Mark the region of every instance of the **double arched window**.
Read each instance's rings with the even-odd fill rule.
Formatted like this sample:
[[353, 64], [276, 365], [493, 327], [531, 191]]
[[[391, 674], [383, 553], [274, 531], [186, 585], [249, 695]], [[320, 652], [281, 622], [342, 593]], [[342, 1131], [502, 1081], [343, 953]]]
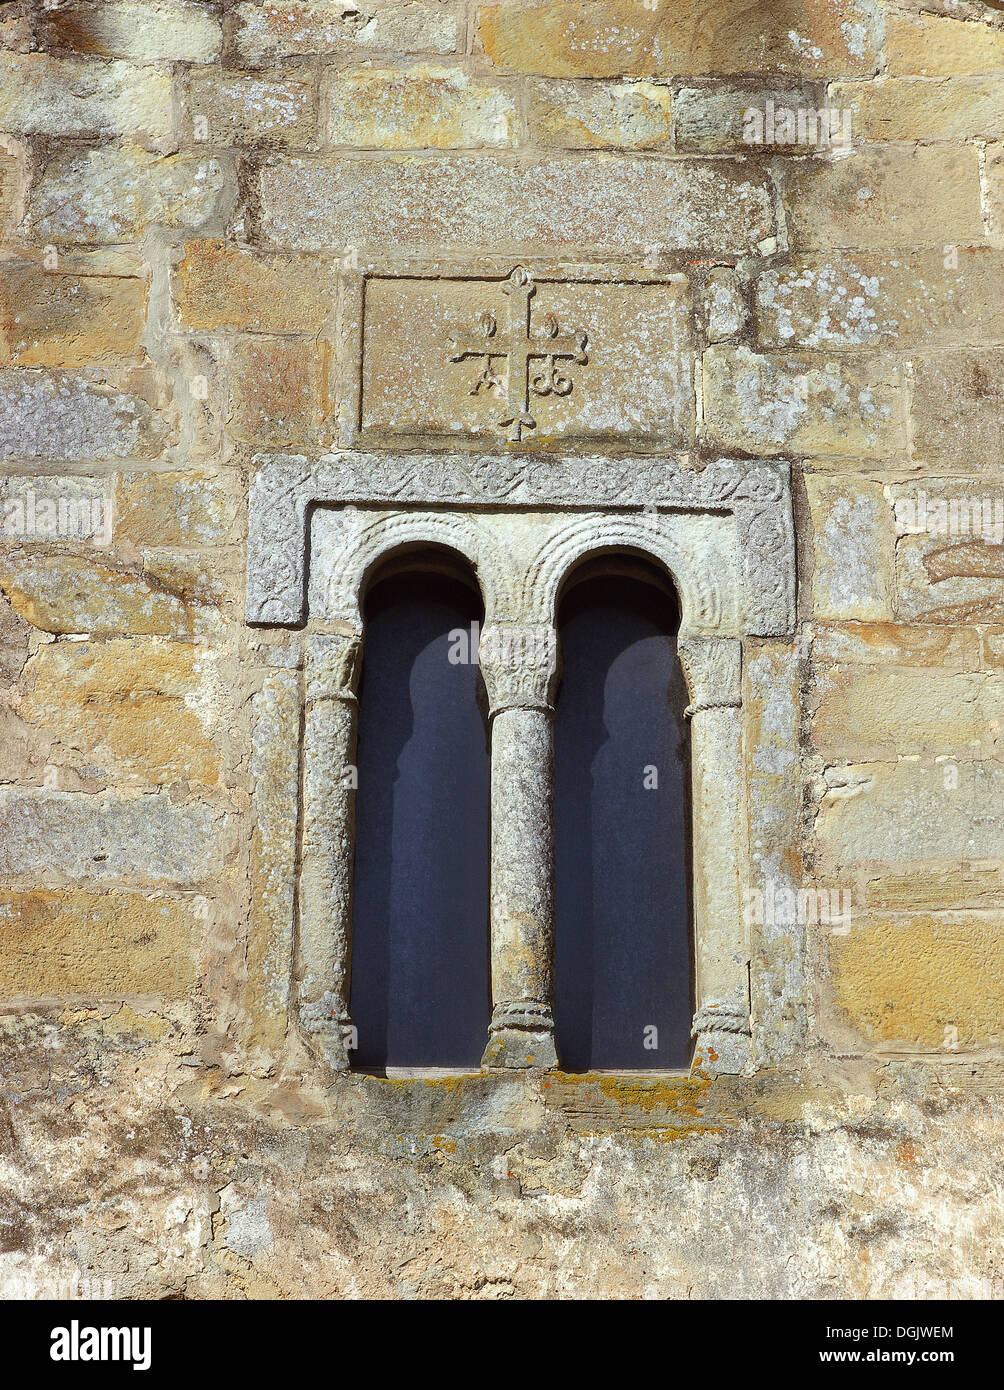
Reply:
[[[385, 559], [370, 578], [363, 605], [363, 657], [359, 692], [352, 947], [349, 1007], [357, 1069], [479, 1066], [489, 1034], [512, 1023], [532, 1036], [539, 994], [551, 993], [558, 1062], [567, 1070], [685, 1068], [690, 1064], [694, 969], [691, 921], [689, 770], [685, 683], [677, 656], [678, 602], [668, 578], [654, 563], [626, 554], [603, 554], [577, 566], [565, 579], [558, 601], [555, 674], [545, 708], [492, 708], [482, 669], [484, 611], [472, 568], [450, 551], [422, 549]], [[553, 814], [516, 816], [514, 844], [493, 844], [492, 798], [505, 797], [543, 753], [537, 743], [542, 719], [554, 722]], [[520, 952], [540, 952], [527, 977], [547, 984], [523, 990], [528, 1017], [519, 1016], [519, 998], [492, 1009], [492, 975], [520, 970]], [[506, 883], [504, 859], [518, 880], [526, 847], [517, 841], [537, 835], [549, 841], [546, 854], [528, 857], [554, 871], [550, 885]], [[492, 919], [521, 917], [520, 893], [527, 904], [505, 961], [492, 960]], [[553, 915], [553, 942], [541, 938], [537, 912]], [[490, 684], [499, 684], [497, 652]]]

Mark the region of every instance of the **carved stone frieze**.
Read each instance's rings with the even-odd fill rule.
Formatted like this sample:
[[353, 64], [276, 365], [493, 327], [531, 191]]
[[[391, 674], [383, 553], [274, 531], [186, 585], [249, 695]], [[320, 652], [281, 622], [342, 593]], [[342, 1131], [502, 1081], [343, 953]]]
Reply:
[[[273, 455], [261, 457], [252, 487], [249, 509], [247, 616], [250, 623], [296, 625], [305, 611], [309, 512], [318, 504], [353, 509], [358, 527], [386, 530], [389, 520], [369, 515], [368, 508], [393, 509], [401, 536], [432, 543], [482, 553], [478, 512], [544, 508], [573, 513], [554, 545], [547, 541], [535, 563], [542, 576], [555, 575], [579, 547], [595, 550], [625, 546], [654, 554], [665, 562], [703, 627], [715, 627], [714, 590], [720, 580], [722, 555], [715, 553], [688, 565], [687, 531], [700, 517], [731, 516], [734, 529], [732, 569], [740, 602], [740, 631], [754, 636], [789, 635], [795, 624], [795, 553], [788, 464], [776, 461], [717, 460], [700, 471], [685, 470], [675, 459], [547, 458], [522, 459], [472, 454], [399, 454], [343, 452], [311, 462], [297, 455]], [[417, 509], [437, 512], [438, 520], [407, 518]], [[492, 592], [502, 594], [508, 585], [499, 573]], [[688, 521], [682, 530], [673, 524], [674, 516]], [[363, 556], [368, 548], [361, 539], [355, 549]]]

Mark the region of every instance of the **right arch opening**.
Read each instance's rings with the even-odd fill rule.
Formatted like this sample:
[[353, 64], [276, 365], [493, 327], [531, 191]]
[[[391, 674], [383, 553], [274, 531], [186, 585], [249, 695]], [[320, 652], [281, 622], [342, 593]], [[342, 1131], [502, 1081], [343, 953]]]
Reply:
[[663, 569], [630, 555], [603, 555], [582, 563], [565, 585], [558, 611], [562, 676], [556, 705], [555, 736], [556, 896], [555, 983], [556, 1044], [562, 1065], [569, 1071], [683, 1069], [690, 1067], [694, 987], [691, 872], [690, 758], [685, 709], [689, 699], [677, 654], [680, 603]]

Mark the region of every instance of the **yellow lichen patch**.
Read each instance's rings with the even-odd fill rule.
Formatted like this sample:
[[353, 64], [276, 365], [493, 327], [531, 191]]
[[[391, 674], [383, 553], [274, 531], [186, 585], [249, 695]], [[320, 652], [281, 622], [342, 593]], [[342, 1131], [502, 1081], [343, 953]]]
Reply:
[[3, 999], [94, 996], [110, 998], [149, 993], [174, 998], [187, 994], [195, 980], [194, 934], [198, 924], [193, 903], [123, 892], [96, 894], [78, 890], [38, 890], [0, 895], [0, 995]]
[[1004, 1003], [999, 984], [1004, 974], [1004, 924], [999, 915], [974, 914], [946, 919], [931, 916], [881, 919], [856, 928], [846, 937], [833, 937], [833, 975], [837, 1004], [853, 1026], [870, 1039], [933, 1048], [982, 1045], [1004, 1033]]

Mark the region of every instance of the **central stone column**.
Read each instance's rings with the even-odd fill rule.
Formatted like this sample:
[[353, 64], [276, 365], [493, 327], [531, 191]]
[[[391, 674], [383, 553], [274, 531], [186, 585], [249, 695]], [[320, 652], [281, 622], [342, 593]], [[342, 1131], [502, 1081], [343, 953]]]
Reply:
[[480, 661], [491, 708], [491, 898], [490, 916], [493, 1013], [483, 1066], [495, 1068], [555, 1067], [556, 1063], [553, 1011], [554, 887], [553, 768], [553, 692], [557, 667], [556, 629], [549, 625], [489, 625], [481, 633]]

